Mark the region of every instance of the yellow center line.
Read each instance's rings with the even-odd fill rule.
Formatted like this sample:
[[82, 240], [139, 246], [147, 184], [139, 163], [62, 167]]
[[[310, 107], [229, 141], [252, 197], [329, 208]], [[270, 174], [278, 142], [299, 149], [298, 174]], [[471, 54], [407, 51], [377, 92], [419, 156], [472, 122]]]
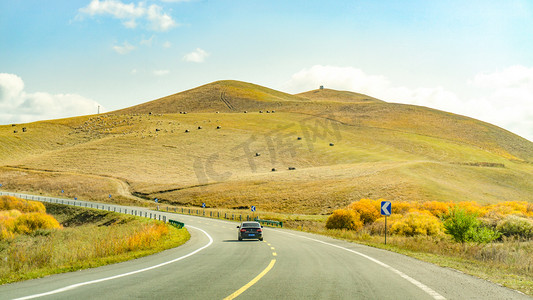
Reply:
[[273, 256], [277, 256], [277, 253], [275, 252], [272, 253]]
[[237, 297], [245, 291], [256, 283], [265, 275], [272, 269], [276, 261], [276, 259], [272, 259], [269, 265], [257, 276], [248, 283], [232, 294], [225, 298], [223, 299], [225, 300], [229, 300], [233, 299]]
[[275, 250], [275, 248], [273, 247], [271, 247], [271, 250]]

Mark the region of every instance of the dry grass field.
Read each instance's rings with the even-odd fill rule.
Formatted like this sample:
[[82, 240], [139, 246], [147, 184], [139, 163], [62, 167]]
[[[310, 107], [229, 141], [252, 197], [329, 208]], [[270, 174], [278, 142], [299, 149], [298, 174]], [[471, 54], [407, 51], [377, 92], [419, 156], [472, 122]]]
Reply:
[[54, 274], [95, 267], [137, 258], [148, 255], [181, 245], [189, 239], [189, 233], [184, 229], [178, 229], [162, 222], [113, 212], [56, 204], [28, 201], [8, 196], [1, 196], [0, 201], [0, 261], [0, 284], [41, 277]]
[[220, 81], [191, 90], [111, 113], [58, 120], [0, 126], [0, 182], [2, 189], [104, 201], [144, 205], [158, 198], [163, 203], [197, 207], [205, 202], [208, 207], [229, 208], [256, 206], [259, 210], [284, 213], [326, 214], [362, 198], [383, 198], [393, 201], [475, 201], [482, 203], [519, 200], [533, 202], [533, 143], [495, 126], [469, 118], [422, 107], [389, 103], [364, 95], [325, 89], [291, 95], [255, 85], [236, 81]]

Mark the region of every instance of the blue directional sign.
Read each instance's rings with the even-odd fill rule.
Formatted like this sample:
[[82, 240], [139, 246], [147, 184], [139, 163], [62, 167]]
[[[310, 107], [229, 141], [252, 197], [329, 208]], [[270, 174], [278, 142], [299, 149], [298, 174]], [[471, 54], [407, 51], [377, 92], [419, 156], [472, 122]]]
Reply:
[[0, 187], [2, 187], [2, 184], [0, 184]]
[[155, 203], [158, 203], [158, 198], [156, 198], [154, 199]]
[[109, 198], [112, 198], [112, 196], [113, 195], [109, 194]]
[[382, 201], [381, 204], [381, 215], [390, 216], [391, 214], [392, 209], [390, 201]]
[[202, 203], [202, 208], [205, 208], [206, 207], [206, 203]]
[[61, 190], [61, 193], [64, 193], [64, 190]]
[[254, 212], [256, 211], [256, 207], [255, 206], [251, 206], [251, 211]]

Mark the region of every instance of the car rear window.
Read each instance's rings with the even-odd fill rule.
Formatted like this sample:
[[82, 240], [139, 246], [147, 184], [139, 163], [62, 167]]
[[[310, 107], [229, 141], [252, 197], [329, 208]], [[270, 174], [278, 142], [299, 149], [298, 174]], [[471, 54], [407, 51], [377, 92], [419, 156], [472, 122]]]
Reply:
[[242, 227], [245, 228], [260, 228], [260, 224], [258, 223], [243, 223]]

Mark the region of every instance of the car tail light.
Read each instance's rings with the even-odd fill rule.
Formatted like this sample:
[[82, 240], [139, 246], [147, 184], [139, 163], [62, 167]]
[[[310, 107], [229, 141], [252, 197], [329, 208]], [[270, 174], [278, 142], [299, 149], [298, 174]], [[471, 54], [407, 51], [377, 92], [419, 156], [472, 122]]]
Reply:
[[262, 232], [262, 230], [263, 229], [259, 228], [258, 227], [257, 232]]
[[243, 232], [246, 232], [246, 230], [244, 228], [239, 231]]

